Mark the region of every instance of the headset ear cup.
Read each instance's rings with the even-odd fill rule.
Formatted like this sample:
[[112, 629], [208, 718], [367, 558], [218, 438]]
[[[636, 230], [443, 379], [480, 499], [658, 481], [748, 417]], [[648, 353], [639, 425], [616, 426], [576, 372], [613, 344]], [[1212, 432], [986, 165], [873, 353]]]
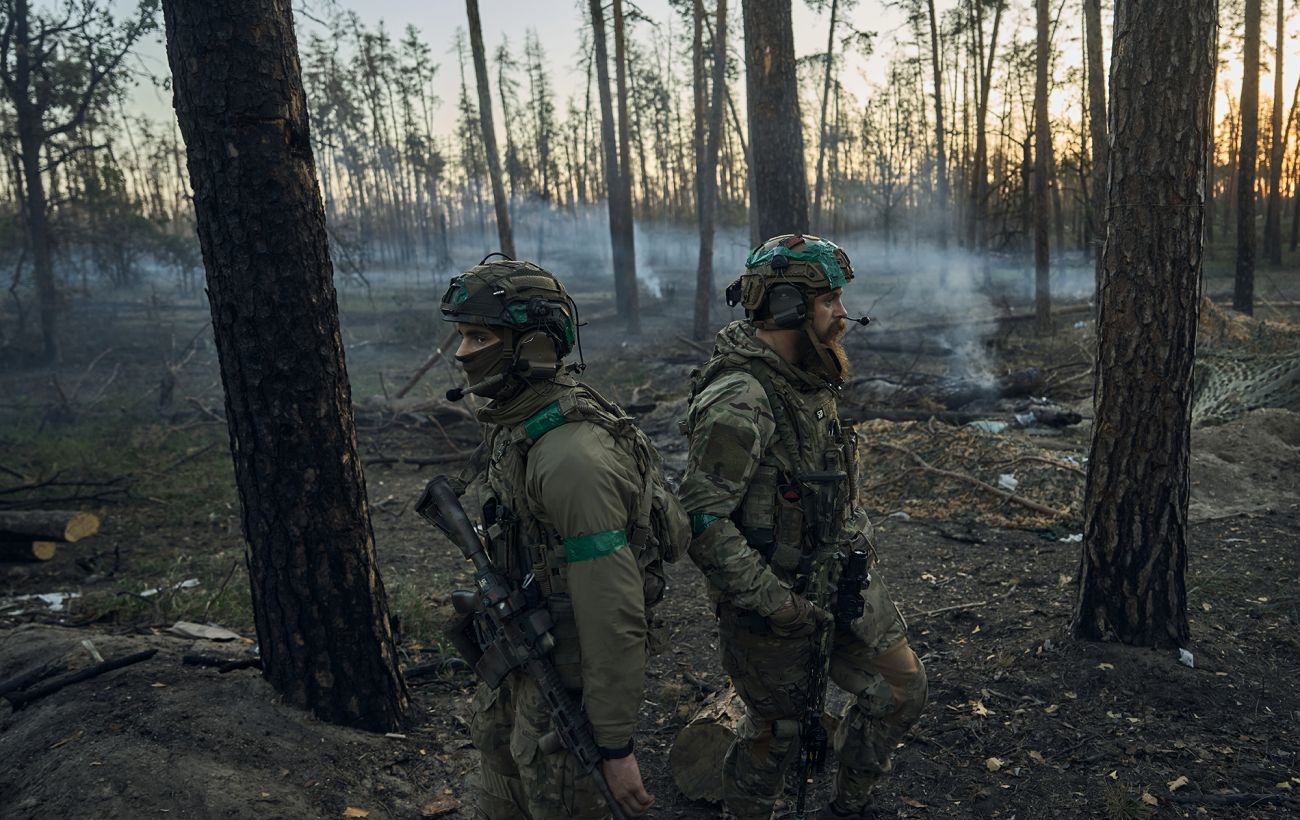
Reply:
[[797, 329], [803, 324], [807, 314], [807, 306], [803, 292], [796, 286], [788, 284], [779, 284], [770, 288], [768, 294], [768, 310], [771, 320], [781, 329]]

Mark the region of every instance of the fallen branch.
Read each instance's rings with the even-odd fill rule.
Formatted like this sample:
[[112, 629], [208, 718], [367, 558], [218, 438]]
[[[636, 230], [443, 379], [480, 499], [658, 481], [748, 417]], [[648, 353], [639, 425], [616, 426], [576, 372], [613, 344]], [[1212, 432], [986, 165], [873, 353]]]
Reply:
[[1011, 466], [1023, 462], [1031, 462], [1042, 463], [1086, 478], [1086, 471], [1079, 467], [1040, 456], [1026, 455], [1002, 462], [996, 463]]
[[965, 474], [934, 467], [919, 456], [906, 448], [881, 441], [872, 441], [869, 446], [887, 448], [908, 456], [923, 470], [932, 474], [960, 481], [993, 494], [1005, 500], [1037, 512], [1055, 517], [1067, 517], [1070, 513], [1066, 510], [1060, 510], [1031, 500], [989, 484], [981, 480]]
[[926, 611], [910, 613], [904, 616], [906, 620], [928, 617], [948, 612], [968, 609], [988, 605], [988, 600], [958, 604]]
[[214, 421], [225, 424], [227, 420], [222, 416], [209, 408], [205, 407], [196, 397], [186, 397], [186, 401], [193, 406], [202, 414]]
[[262, 668], [262, 662], [260, 658], [231, 658], [226, 656], [199, 654], [186, 654], [182, 656], [182, 663], [189, 666], [210, 667], [216, 667], [218, 672], [224, 674], [228, 672], [246, 668]]
[[79, 671], [54, 680], [25, 692], [9, 693], [4, 696], [10, 703], [15, 712], [35, 701], [75, 683], [87, 680], [120, 668], [150, 659], [157, 654], [157, 648], [144, 651], [90, 666]]
[[45, 663], [27, 671], [14, 676], [0, 683], [0, 697], [7, 697], [9, 693], [24, 689], [56, 673], [61, 666], [58, 660]]
[[994, 601], [1008, 597], [1016, 591], [1017, 585], [1013, 584], [1006, 592], [984, 601], [968, 602], [915, 613], [910, 613], [904, 616], [905, 620], [929, 617], [939, 614], [985, 606]]
[[218, 672], [222, 674], [247, 668], [251, 668], [262, 669], [262, 660], [259, 658], [249, 658], [232, 661], [224, 664], [218, 668]]
[[438, 346], [430, 357], [418, 368], [412, 377], [395, 395], [395, 399], [401, 399], [411, 390], [444, 355], [459, 333], [454, 328]]
[[239, 561], [234, 561], [224, 579], [216, 591], [205, 604], [203, 612], [203, 618], [205, 621], [210, 609], [215, 602], [224, 592], [239, 565]]

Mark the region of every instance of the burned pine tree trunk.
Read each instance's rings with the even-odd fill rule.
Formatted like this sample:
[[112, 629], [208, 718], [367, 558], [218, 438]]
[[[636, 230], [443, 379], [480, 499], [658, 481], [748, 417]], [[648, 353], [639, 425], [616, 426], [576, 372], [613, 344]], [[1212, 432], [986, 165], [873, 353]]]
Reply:
[[502, 252], [513, 258], [515, 253], [508, 203], [504, 188], [495, 135], [485, 53], [478, 4], [477, 0], [466, 0], [472, 55], [476, 75], [480, 122], [493, 196], [499, 240]]
[[1238, 157], [1237, 212], [1237, 240], [1233, 306], [1236, 311], [1253, 314], [1254, 273], [1256, 257], [1255, 209], [1256, 199], [1255, 185], [1258, 148], [1258, 104], [1261, 21], [1261, 0], [1245, 0], [1245, 26], [1243, 79], [1240, 100], [1241, 134]]
[[167, 0], [163, 4], [177, 118], [187, 146], [188, 165], [223, 382], [258, 636], [266, 678], [286, 700], [328, 721], [381, 731], [397, 727], [409, 703], [397, 663], [385, 592], [378, 573], [341, 342], [322, 203], [317, 184], [289, 0], [255, 4], [213, 4], [204, 0]]
[[1108, 200], [1110, 209], [1101, 300], [1093, 431], [1084, 502], [1084, 538], [1079, 595], [1071, 631], [1084, 640], [1114, 638], [1130, 645], [1183, 646], [1189, 639], [1185, 583], [1192, 376], [1203, 248], [1204, 194], [1203, 177], [1210, 136], [1209, 109], [1214, 70], [1215, 0], [1193, 0], [1174, 20], [1160, 0], [1119, 0], [1116, 8], [1110, 103], [1112, 131]]
[[757, 215], [758, 235], [764, 238], [787, 233], [805, 233], [809, 231], [808, 195], [794, 49], [791, 0], [743, 0], [743, 9], [750, 155], [753, 169], [753, 207]]

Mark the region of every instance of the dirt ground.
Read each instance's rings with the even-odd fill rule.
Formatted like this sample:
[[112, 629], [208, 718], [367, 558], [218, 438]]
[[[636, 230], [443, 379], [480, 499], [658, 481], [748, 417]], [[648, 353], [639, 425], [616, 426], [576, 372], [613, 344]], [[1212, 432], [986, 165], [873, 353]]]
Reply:
[[[75, 669], [91, 663], [86, 640], [105, 658], [156, 648], [150, 660], [66, 688], [16, 711], [0, 702], [0, 817], [466, 817], [474, 764], [466, 723], [472, 678], [451, 662], [439, 676], [411, 679], [414, 707], [408, 728], [387, 737], [330, 726], [282, 705], [256, 671], [185, 666], [181, 656], [196, 652], [246, 659], [253, 641], [216, 369], [201, 305], [137, 299], [83, 311], [65, 365], [53, 373], [9, 362], [0, 373], [0, 463], [6, 488], [54, 480], [31, 492], [99, 512], [103, 532], [38, 564], [0, 564], [0, 681], [52, 660]], [[1073, 641], [1066, 636], [1079, 558], [1076, 466], [1087, 453], [1087, 422], [1062, 430], [1029, 428], [938, 450], [979, 455], [985, 447], [1052, 459], [1057, 466], [964, 462], [962, 470], [1016, 474], [1020, 495], [1064, 510], [1059, 518], [1025, 516], [1007, 499], [897, 470], [882, 456], [866, 467], [880, 532], [881, 570], [910, 625], [911, 640], [930, 673], [930, 706], [897, 755], [895, 772], [878, 795], [882, 815], [914, 818], [1017, 817], [1286, 817], [1300, 815], [1300, 594], [1300, 487], [1300, 415], [1266, 409], [1195, 435], [1188, 585], [1193, 667], [1168, 653]], [[468, 578], [467, 565], [410, 510], [418, 489], [443, 466], [402, 463], [472, 447], [473, 428], [452, 410], [393, 412], [367, 397], [395, 393], [445, 329], [431, 319], [432, 300], [343, 294], [344, 327], [381, 569], [403, 632], [403, 659], [411, 665], [441, 658], [435, 635], [451, 589]], [[669, 600], [659, 609], [673, 632], [669, 650], [651, 660], [637, 752], [660, 818], [717, 818], [718, 807], [679, 795], [665, 764], [673, 738], [707, 696], [725, 685], [700, 574], [688, 562], [671, 568]], [[663, 450], [670, 470], [680, 469], [685, 443], [675, 431], [689, 372], [705, 353], [676, 337], [686, 331], [670, 304], [651, 306], [643, 339], [627, 342], [594, 292], [584, 337], [593, 382], [635, 410]], [[1090, 406], [1078, 352], [1090, 331], [1086, 326], [1048, 346], [1013, 333], [997, 338], [987, 351], [1007, 371], [1031, 362], [1058, 375], [1051, 397], [1088, 415]], [[856, 331], [849, 339], [860, 373], [942, 372], [949, 362], [868, 353], [872, 336]], [[952, 444], [950, 428], [872, 422], [862, 428], [864, 443]], [[178, 620], [218, 623], [248, 637], [225, 643], [172, 636], [165, 630]], [[451, 382], [441, 364], [411, 394], [429, 401]], [[59, 612], [23, 595], [75, 592]], [[179, 362], [173, 400], [160, 407], [160, 379]], [[828, 775], [821, 777], [816, 803], [828, 798]], [[989, 416], [1009, 419], [1015, 408], [998, 406]]]

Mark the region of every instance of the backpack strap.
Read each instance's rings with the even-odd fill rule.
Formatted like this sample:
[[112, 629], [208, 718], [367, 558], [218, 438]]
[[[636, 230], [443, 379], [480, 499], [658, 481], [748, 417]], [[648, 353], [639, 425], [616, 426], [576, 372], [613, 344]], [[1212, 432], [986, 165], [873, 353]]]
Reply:
[[652, 533], [651, 518], [655, 484], [647, 478], [652, 465], [646, 462], [647, 457], [635, 443], [635, 432], [630, 419], [619, 406], [594, 391], [584, 387], [569, 393], [542, 409], [518, 426], [511, 437], [511, 444], [521, 447], [524, 454], [548, 432], [572, 421], [587, 421], [597, 424], [617, 441], [628, 441], [635, 465], [643, 480], [643, 491], [638, 504], [636, 518], [627, 529], [627, 541], [641, 556]]
[[775, 436], [779, 441], [792, 470], [799, 471], [800, 439], [796, 425], [791, 423], [789, 405], [783, 391], [776, 384], [763, 364], [750, 358], [730, 354], [712, 360], [701, 370], [694, 374], [690, 403], [694, 402], [700, 393], [719, 376], [727, 372], [736, 371], [748, 374], [756, 380], [764, 390], [772, 409], [775, 427]]

